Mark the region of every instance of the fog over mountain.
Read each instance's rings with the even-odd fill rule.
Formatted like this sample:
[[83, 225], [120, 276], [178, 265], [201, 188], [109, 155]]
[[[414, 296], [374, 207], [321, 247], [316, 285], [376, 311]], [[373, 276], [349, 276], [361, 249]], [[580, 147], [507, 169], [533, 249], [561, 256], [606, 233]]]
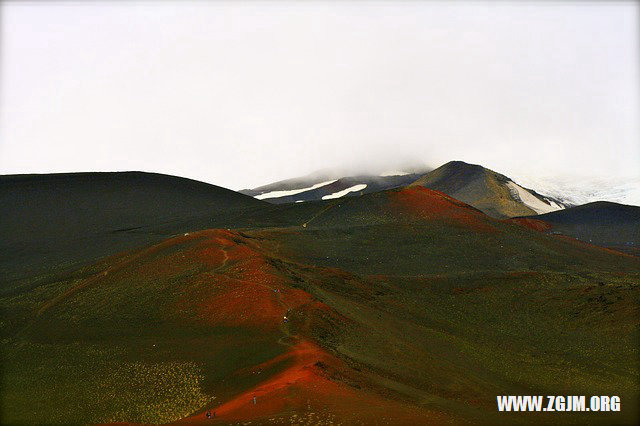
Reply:
[[526, 186], [533, 188], [542, 195], [560, 199], [570, 204], [579, 205], [597, 201], [609, 201], [624, 204], [640, 206], [640, 177], [621, 178], [617, 177], [602, 177], [598, 178], [569, 176], [548, 177], [540, 176], [521, 176], [517, 179]]
[[595, 179], [626, 178], [637, 174], [640, 162], [638, 4], [630, 2], [245, 2], [8, 2], [0, 4], [2, 24], [0, 75], [0, 174], [140, 170], [183, 176], [234, 189], [251, 188], [327, 168], [390, 170], [408, 162], [437, 167], [453, 159], [481, 165], [509, 176], [588, 176]]

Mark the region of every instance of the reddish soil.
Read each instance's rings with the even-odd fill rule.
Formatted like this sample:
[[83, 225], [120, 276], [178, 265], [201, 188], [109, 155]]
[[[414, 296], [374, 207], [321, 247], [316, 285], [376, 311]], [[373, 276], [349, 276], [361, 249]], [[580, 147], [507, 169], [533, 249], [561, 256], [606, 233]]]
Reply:
[[404, 213], [409, 213], [422, 219], [429, 220], [445, 220], [455, 224], [464, 226], [480, 232], [496, 232], [497, 228], [490, 223], [490, 219], [481, 212], [441, 192], [418, 186], [405, 188], [399, 191], [393, 191], [389, 193], [392, 203], [396, 206]]
[[290, 334], [289, 325], [282, 321], [289, 310], [304, 312], [305, 319], [324, 314], [332, 309], [316, 300], [307, 292], [291, 287], [253, 242], [231, 232], [208, 231], [197, 235], [207, 237], [184, 254], [194, 261], [205, 264], [208, 270], [198, 275], [194, 284], [199, 296], [195, 301], [192, 295], [186, 294], [181, 303], [182, 308], [188, 305], [195, 309], [201, 319], [212, 325], [224, 325], [256, 328], [283, 334], [278, 343], [288, 347], [285, 353], [253, 367], [235, 373], [240, 375], [261, 372], [266, 376], [261, 383], [225, 401], [215, 401], [210, 410], [216, 413], [215, 419], [207, 420], [204, 410], [182, 421], [189, 423], [226, 423], [250, 421], [267, 422], [271, 419], [288, 423], [330, 421], [407, 424], [445, 421], [440, 416], [401, 402], [385, 398], [369, 390], [359, 389], [335, 378], [349, 376], [349, 369], [339, 359], [309, 340]]
[[206, 241], [196, 247], [192, 253], [198, 261], [210, 268], [204, 276], [199, 276], [200, 286], [205, 285], [196, 301], [188, 294], [181, 306], [188, 304], [194, 305], [199, 317], [211, 325], [245, 326], [272, 329], [280, 327], [288, 310], [296, 309], [303, 305], [313, 302], [312, 296], [302, 290], [290, 288], [275, 268], [269, 264], [266, 257], [239, 236], [222, 230], [220, 235], [212, 234]]
[[[262, 330], [274, 336], [278, 343], [286, 347], [286, 352], [258, 365], [237, 371], [239, 377], [252, 373], [262, 373], [264, 381], [228, 399], [214, 402], [208, 409], [217, 414], [214, 420], [207, 419], [204, 410], [181, 421], [188, 423], [278, 422], [315, 424], [320, 422], [353, 424], [360, 423], [406, 424], [443, 423], [449, 420], [444, 416], [386, 396], [382, 396], [366, 386], [360, 374], [352, 370], [338, 358], [303, 336], [291, 334], [292, 328], [303, 334], [308, 322], [328, 315], [338, 317], [337, 313], [301, 289], [293, 288], [256, 243], [234, 232], [221, 230], [206, 230], [179, 236], [140, 252], [124, 257], [107, 269], [107, 275], [117, 273], [182, 273], [195, 270], [190, 284], [174, 308], [183, 311], [193, 312], [197, 319], [213, 326], [231, 326]], [[106, 275], [101, 273], [85, 281], [61, 297], [67, 296], [99, 281]], [[302, 314], [284, 324], [283, 317], [290, 312]], [[344, 274], [337, 269], [328, 274]], [[174, 250], [174, 246], [181, 244], [181, 250]], [[132, 268], [121, 270], [129, 264]]]
[[513, 218], [505, 221], [508, 223], [515, 223], [530, 229], [541, 232], [545, 232], [551, 230], [552, 226], [548, 223], [541, 220], [529, 218]]
[[266, 368], [275, 363], [288, 361], [289, 366], [256, 386], [216, 406], [209, 408], [210, 413], [215, 412], [215, 419], [207, 420], [205, 410], [181, 421], [185, 423], [225, 423], [254, 421], [263, 422], [283, 421], [293, 424], [299, 423], [312, 424], [331, 421], [344, 422], [350, 424], [363, 422], [368, 423], [407, 424], [443, 423], [447, 420], [442, 414], [429, 412], [395, 400], [383, 398], [370, 391], [356, 388], [340, 381], [333, 380], [329, 375], [329, 371], [345, 368], [340, 361], [313, 343], [303, 341], [291, 347], [288, 352], [254, 368]]

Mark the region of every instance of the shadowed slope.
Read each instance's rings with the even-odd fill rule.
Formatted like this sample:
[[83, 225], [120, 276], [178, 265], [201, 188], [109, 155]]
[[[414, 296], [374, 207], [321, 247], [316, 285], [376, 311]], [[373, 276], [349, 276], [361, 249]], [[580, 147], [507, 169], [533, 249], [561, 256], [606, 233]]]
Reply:
[[0, 227], [0, 254], [4, 280], [35, 274], [60, 264], [90, 261], [117, 251], [159, 241], [173, 234], [199, 228], [223, 227], [252, 224], [254, 215], [270, 205], [244, 195], [219, 187], [188, 179], [151, 173], [133, 172], [116, 173], [83, 173], [40, 175], [16, 175], [0, 177], [0, 213], [2, 220]]
[[[570, 236], [586, 242], [627, 252], [635, 255], [640, 255], [640, 207], [624, 205], [605, 201], [590, 203], [560, 211], [535, 216], [535, 220], [540, 221], [546, 225], [545, 231]], [[517, 221], [529, 221], [534, 218], [518, 218]]]

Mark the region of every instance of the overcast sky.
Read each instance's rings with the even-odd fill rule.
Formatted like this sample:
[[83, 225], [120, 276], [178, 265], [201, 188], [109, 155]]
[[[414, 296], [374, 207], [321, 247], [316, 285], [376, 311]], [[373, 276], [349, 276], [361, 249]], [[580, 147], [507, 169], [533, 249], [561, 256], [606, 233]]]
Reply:
[[639, 28], [637, 3], [583, 2], [554, 3], [548, 2], [441, 3], [431, 2], [213, 2], [48, 2], [3, 2], [1, 6], [0, 97], [0, 173], [144, 170], [190, 177], [234, 189], [251, 187], [329, 167], [393, 169], [407, 162], [437, 166], [453, 158], [478, 163], [508, 175], [637, 176], [640, 172]]

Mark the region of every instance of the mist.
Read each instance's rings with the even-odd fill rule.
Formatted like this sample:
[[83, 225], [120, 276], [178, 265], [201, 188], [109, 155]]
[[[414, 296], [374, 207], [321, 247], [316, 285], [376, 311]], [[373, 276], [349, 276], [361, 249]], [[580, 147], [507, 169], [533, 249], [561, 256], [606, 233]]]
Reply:
[[376, 172], [420, 165], [435, 167], [454, 159], [480, 164], [510, 176], [587, 176], [593, 179], [640, 176], [640, 115], [638, 3], [580, 2], [450, 2], [172, 2], [158, 2], [5, 2], [1, 3], [0, 125], [0, 174], [140, 170], [190, 177], [233, 189], [248, 188], [329, 168]]

